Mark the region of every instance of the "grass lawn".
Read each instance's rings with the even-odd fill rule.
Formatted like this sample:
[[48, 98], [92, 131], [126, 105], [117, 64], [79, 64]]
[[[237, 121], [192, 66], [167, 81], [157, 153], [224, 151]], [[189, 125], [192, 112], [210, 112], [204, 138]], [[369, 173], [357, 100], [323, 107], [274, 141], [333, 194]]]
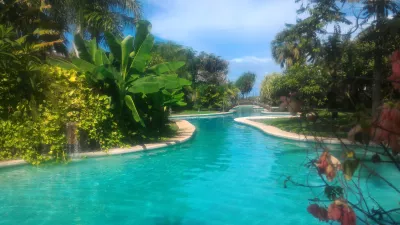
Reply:
[[185, 111], [175, 112], [171, 115], [191, 115], [204, 114], [219, 113], [221, 112], [219, 111], [206, 111], [190, 110], [183, 110]]
[[330, 112], [322, 111], [317, 113], [320, 115], [316, 122], [312, 122], [308, 121], [304, 118], [282, 118], [262, 120], [256, 120], [257, 122], [261, 122], [267, 125], [275, 126], [282, 130], [299, 134], [308, 135], [313, 135], [323, 137], [335, 137], [346, 138], [349, 130], [355, 125], [355, 121], [352, 117], [352, 113], [339, 113], [339, 118], [335, 120], [331, 119]]

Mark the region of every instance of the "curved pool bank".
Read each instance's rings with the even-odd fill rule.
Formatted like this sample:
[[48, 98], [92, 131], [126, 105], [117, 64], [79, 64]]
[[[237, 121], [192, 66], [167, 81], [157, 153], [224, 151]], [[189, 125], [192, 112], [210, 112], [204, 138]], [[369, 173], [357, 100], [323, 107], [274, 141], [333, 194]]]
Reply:
[[309, 136], [304, 135], [285, 131], [273, 126], [270, 126], [257, 121], [257, 120], [270, 119], [280, 118], [287, 117], [294, 117], [292, 116], [283, 115], [281, 116], [267, 116], [249, 117], [245, 117], [235, 118], [234, 121], [238, 123], [247, 125], [255, 128], [267, 134], [275, 137], [282, 138], [295, 141], [308, 142], [320, 142], [326, 144], [342, 144], [350, 145], [354, 144], [345, 139], [329, 138], [325, 137]]
[[[195, 133], [196, 129], [194, 125], [189, 122], [185, 120], [175, 120], [176, 124], [179, 128], [176, 136], [168, 139], [169, 140], [157, 143], [151, 143], [123, 148], [114, 148], [107, 151], [98, 151], [78, 153], [74, 155], [72, 160], [79, 160], [82, 158], [101, 157], [115, 155], [119, 155], [131, 153], [156, 149], [162, 148], [178, 144], [183, 143], [191, 139]], [[0, 162], [0, 168], [17, 166], [29, 164], [23, 160], [10, 160], [8, 161]]]
[[234, 111], [236, 110], [231, 110], [228, 112], [213, 113], [205, 114], [198, 114], [176, 115], [172, 115], [168, 117], [171, 119], [185, 119], [202, 118], [218, 117], [222, 116], [231, 115], [236, 112]]

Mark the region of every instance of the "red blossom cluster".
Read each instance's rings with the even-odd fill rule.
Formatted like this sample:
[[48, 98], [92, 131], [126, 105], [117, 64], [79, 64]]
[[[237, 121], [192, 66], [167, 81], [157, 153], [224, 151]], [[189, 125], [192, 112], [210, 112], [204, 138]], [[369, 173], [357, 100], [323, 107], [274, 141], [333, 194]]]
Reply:
[[326, 208], [322, 207], [321, 207], [317, 204], [312, 204], [308, 206], [307, 211], [311, 214], [316, 218], [317, 218], [321, 221], [323, 221], [327, 222], [328, 220], [328, 212]]
[[387, 79], [390, 81], [391, 81], [394, 88], [395, 89], [400, 91], [400, 51], [396, 50], [398, 51], [393, 52], [392, 57], [391, 55], [392, 67], [392, 75]]
[[[353, 141], [356, 134], [362, 132], [364, 136], [368, 136], [370, 140], [378, 144], [384, 144], [388, 146], [392, 149], [392, 153], [396, 155], [400, 153], [400, 102], [395, 103], [386, 103], [383, 105], [380, 113], [372, 123], [369, 128], [362, 128], [359, 124], [351, 130], [348, 135], [350, 140]], [[388, 80], [392, 82], [393, 88], [398, 91], [400, 91], [400, 51], [398, 50], [393, 53], [391, 57], [392, 69], [392, 73]]]
[[291, 97], [281, 96], [280, 98], [281, 102], [280, 107], [281, 109], [285, 109], [287, 108], [289, 112], [293, 115], [295, 115], [299, 112], [301, 111], [301, 102], [295, 99], [296, 93], [290, 93], [289, 96]]
[[318, 168], [320, 174], [325, 174], [328, 180], [328, 181], [332, 181], [335, 178], [336, 174], [336, 170], [335, 166], [332, 162], [331, 156], [328, 151], [324, 151], [321, 155], [319, 159], [316, 164], [316, 165]]
[[371, 139], [376, 143], [382, 143], [386, 144], [391, 147], [393, 154], [396, 155], [400, 152], [400, 102], [395, 105], [384, 104], [381, 111], [379, 118], [373, 124], [371, 131]]
[[335, 202], [331, 204], [328, 208], [328, 217], [330, 220], [334, 220], [339, 222], [343, 225], [355, 225], [356, 223], [356, 216], [352, 208], [348, 206], [345, 202], [340, 200], [336, 200]]
[[330, 220], [337, 221], [341, 223], [341, 225], [355, 225], [356, 223], [356, 217], [355, 213], [352, 208], [348, 206], [346, 202], [342, 200], [337, 200], [331, 204], [327, 209], [318, 205], [319, 204], [312, 204], [308, 206], [307, 211], [315, 217], [322, 221], [328, 222]]

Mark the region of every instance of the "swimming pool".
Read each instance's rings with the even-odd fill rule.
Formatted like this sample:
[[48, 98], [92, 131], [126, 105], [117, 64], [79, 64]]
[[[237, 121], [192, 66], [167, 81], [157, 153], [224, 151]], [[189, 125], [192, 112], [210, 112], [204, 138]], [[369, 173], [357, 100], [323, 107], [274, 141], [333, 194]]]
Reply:
[[[197, 129], [195, 138], [183, 144], [163, 149], [118, 156], [88, 159], [66, 165], [57, 165], [37, 167], [25, 166], [0, 170], [0, 224], [196, 224], [320, 224], [317, 220], [307, 213], [308, 199], [314, 197], [313, 192], [308, 188], [297, 187], [290, 185], [285, 189], [283, 183], [285, 175], [291, 175], [294, 180], [315, 185], [321, 184], [315, 172], [311, 172], [304, 167], [306, 144], [294, 142], [268, 136], [255, 129], [234, 123], [233, 116], [189, 120]], [[383, 198], [390, 198], [394, 193], [385, 193], [386, 187], [378, 182], [371, 187]], [[247, 116], [252, 113], [244, 111], [237, 112], [236, 116]], [[398, 175], [389, 170], [384, 175], [393, 176]]]

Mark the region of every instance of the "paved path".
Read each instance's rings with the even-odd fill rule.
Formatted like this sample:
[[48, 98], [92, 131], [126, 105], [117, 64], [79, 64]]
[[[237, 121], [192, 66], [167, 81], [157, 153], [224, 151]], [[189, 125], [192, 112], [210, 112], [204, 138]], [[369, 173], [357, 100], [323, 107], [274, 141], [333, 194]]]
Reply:
[[[85, 152], [76, 154], [74, 157], [78, 158], [87, 157], [98, 157], [112, 155], [118, 155], [148, 150], [156, 149], [160, 148], [174, 145], [185, 142], [192, 138], [194, 134], [196, 129], [194, 125], [185, 120], [179, 120], [175, 121], [179, 129], [177, 136], [171, 138], [164, 142], [139, 145], [134, 146], [125, 148], [117, 148], [108, 150], [107, 152], [103, 151]], [[20, 165], [27, 164], [24, 160], [11, 160], [9, 161], [0, 162], [0, 168], [5, 167]]]
[[260, 122], [254, 121], [255, 120], [276, 119], [274, 118], [293, 117], [291, 116], [281, 116], [277, 117], [267, 116], [257, 116], [255, 117], [248, 117], [234, 118], [235, 122], [251, 126], [256, 128], [262, 131], [267, 134], [277, 137], [282, 138], [298, 141], [309, 142], [322, 142], [326, 144], [342, 144], [340, 143], [348, 144], [352, 144], [351, 142], [346, 139], [340, 140], [336, 138], [318, 137], [311, 136], [307, 136], [290, 132], [284, 131], [276, 127], [267, 125]]

